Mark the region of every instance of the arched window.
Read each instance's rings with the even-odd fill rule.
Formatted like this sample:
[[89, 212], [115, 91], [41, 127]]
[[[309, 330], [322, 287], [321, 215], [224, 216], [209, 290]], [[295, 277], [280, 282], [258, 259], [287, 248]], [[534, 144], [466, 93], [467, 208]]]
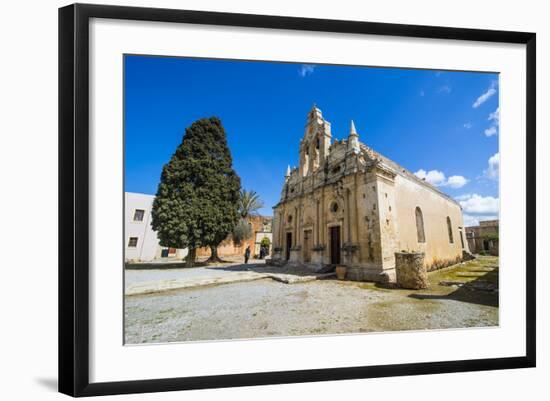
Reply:
[[447, 222], [447, 226], [449, 238], [449, 241], [451, 244], [454, 243], [453, 238], [452, 227], [450, 217], [447, 216], [446, 220]]
[[415, 212], [416, 220], [417, 236], [417, 240], [420, 244], [425, 242], [425, 233], [424, 228], [423, 215], [421, 209], [417, 206]]

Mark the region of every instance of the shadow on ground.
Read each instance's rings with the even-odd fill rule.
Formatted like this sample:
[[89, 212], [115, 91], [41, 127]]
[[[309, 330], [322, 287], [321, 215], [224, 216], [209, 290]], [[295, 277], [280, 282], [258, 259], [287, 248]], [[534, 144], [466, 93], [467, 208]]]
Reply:
[[[471, 269], [470, 272], [475, 273], [484, 273], [484, 274], [472, 280], [463, 282], [457, 282], [452, 286], [457, 289], [448, 294], [414, 293], [409, 295], [410, 298], [425, 300], [453, 300], [488, 306], [499, 307], [498, 276], [498, 268], [493, 271], [489, 271]], [[431, 283], [441, 288], [440, 284]]]
[[[172, 262], [163, 262], [147, 263], [143, 262], [139, 263], [125, 263], [125, 269], [130, 270], [163, 270], [187, 268], [185, 261], [174, 261]], [[191, 269], [198, 267], [204, 267], [208, 266], [208, 262], [195, 262]]]
[[151, 262], [125, 262], [125, 269], [130, 270], [153, 270], [176, 269], [183, 269], [181, 268], [191, 269], [201, 267], [207, 267], [212, 266], [214, 267], [221, 264], [231, 264], [236, 262], [232, 260], [220, 260], [216, 262], [211, 262], [207, 260], [196, 260], [192, 267], [187, 267], [185, 260], [170, 260], [166, 261], [162, 260], [161, 261]]
[[243, 264], [227, 266], [213, 266], [208, 269], [237, 272], [244, 271], [250, 271], [258, 273], [265, 273], [288, 274], [298, 276], [309, 276], [321, 273], [329, 273], [335, 270], [333, 268], [329, 268], [317, 272], [302, 266], [279, 266], [263, 264], [257, 264], [254, 263], [250, 264]]

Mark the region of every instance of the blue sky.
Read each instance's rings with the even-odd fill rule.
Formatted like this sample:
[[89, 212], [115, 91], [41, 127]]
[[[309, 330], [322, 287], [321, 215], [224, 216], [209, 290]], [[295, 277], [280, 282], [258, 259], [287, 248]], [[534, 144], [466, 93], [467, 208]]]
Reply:
[[332, 125], [333, 138], [347, 138], [351, 118], [355, 123], [361, 141], [437, 186], [460, 202], [465, 212], [465, 225], [474, 225], [477, 221], [498, 217], [498, 183], [499, 161], [498, 74], [366, 67], [139, 56], [126, 55], [125, 64], [125, 191], [155, 194], [163, 164], [167, 162], [181, 141], [186, 127], [201, 117], [218, 116], [225, 127], [236, 170], [244, 188], [258, 191], [265, 204], [261, 214], [272, 215], [272, 207], [278, 201], [287, 165], [297, 166], [299, 142], [303, 135], [307, 114], [314, 102]]

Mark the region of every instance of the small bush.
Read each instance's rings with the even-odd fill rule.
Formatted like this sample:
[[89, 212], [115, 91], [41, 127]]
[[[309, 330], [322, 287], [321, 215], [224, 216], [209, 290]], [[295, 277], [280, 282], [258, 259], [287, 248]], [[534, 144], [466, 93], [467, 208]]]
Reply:
[[243, 241], [250, 238], [252, 235], [252, 230], [251, 226], [245, 219], [241, 219], [237, 224], [234, 229], [233, 232], [233, 240], [235, 245], [240, 246]]
[[270, 245], [270, 241], [268, 237], [263, 237], [260, 243], [261, 246], [264, 247], [269, 247]]

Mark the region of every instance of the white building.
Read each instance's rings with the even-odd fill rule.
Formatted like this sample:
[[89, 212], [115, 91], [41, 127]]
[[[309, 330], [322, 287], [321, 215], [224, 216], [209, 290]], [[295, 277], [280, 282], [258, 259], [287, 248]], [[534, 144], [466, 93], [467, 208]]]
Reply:
[[154, 195], [125, 192], [125, 261], [130, 262], [146, 262], [168, 258], [183, 259], [187, 254], [187, 249], [180, 249], [161, 247], [155, 231], [151, 228], [151, 211], [154, 198]]

